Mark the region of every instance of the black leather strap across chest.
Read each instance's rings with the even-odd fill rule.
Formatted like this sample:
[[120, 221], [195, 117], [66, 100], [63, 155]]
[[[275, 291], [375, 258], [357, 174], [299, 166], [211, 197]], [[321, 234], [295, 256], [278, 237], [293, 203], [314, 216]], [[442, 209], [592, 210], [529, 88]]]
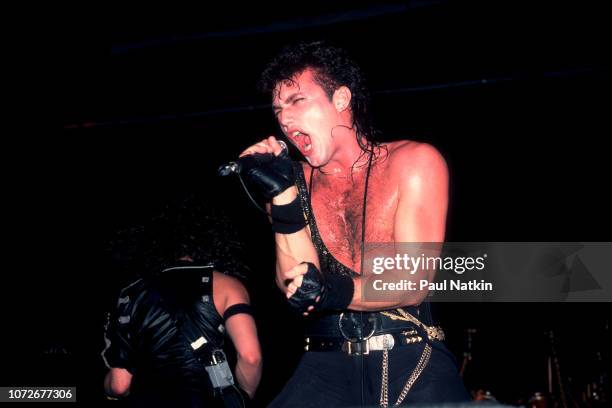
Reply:
[[[366, 235], [366, 222], [367, 196], [370, 176], [373, 159], [373, 150], [369, 156], [365, 181], [363, 200], [362, 211], [361, 240], [361, 248], [360, 271], [363, 271], [365, 241]], [[351, 275], [357, 275], [355, 272], [347, 268], [334, 257], [325, 246], [323, 242], [322, 237], [319, 232], [314, 219], [314, 214], [310, 214], [307, 214], [312, 230], [313, 228], [312, 235], [320, 257], [322, 254], [324, 258], [331, 257], [330, 262], [325, 262], [340, 264], [335, 269], [348, 269], [351, 273]], [[308, 207], [312, 212], [312, 198], [314, 174], [314, 168], [311, 168], [308, 192]]]

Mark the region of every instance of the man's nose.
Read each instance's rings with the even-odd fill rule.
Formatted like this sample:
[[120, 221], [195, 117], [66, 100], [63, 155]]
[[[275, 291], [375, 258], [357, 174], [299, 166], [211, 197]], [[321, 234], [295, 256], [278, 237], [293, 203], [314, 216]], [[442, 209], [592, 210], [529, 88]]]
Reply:
[[278, 116], [278, 120], [280, 125], [282, 129], [285, 133], [290, 129], [290, 127], [293, 122], [293, 116], [288, 109], [283, 109], [279, 114]]

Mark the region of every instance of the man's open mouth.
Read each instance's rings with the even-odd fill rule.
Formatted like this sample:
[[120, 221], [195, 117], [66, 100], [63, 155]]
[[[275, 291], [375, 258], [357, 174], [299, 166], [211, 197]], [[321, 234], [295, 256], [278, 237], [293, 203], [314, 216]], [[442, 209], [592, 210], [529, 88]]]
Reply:
[[298, 130], [294, 130], [296, 131], [291, 132], [290, 137], [294, 144], [300, 149], [303, 154], [308, 153], [312, 148], [310, 136]]

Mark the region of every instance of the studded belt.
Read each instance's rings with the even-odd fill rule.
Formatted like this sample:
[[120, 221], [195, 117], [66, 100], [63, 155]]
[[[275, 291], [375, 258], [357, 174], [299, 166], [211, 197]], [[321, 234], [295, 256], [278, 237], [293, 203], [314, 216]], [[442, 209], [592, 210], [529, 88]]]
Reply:
[[424, 339], [418, 333], [416, 329], [409, 329], [400, 333], [386, 333], [372, 336], [366, 339], [359, 341], [349, 341], [344, 338], [330, 337], [306, 337], [305, 350], [322, 352], [329, 351], [341, 351], [351, 355], [366, 355], [373, 351], [391, 350], [395, 347], [406, 346], [422, 342]]

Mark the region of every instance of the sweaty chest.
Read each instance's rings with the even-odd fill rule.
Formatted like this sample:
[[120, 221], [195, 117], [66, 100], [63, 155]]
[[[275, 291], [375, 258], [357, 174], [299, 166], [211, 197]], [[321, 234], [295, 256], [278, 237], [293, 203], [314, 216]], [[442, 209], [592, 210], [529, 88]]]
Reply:
[[[353, 183], [337, 184], [314, 183], [312, 197], [313, 211], [318, 229], [324, 244], [332, 255], [343, 264], [355, 271], [360, 272], [362, 235], [365, 185], [364, 180], [357, 180]], [[365, 242], [393, 242], [393, 235], [394, 217], [397, 206], [397, 190], [392, 183], [385, 183], [384, 178], [379, 175], [372, 175], [368, 183], [367, 200], [365, 219]]]

